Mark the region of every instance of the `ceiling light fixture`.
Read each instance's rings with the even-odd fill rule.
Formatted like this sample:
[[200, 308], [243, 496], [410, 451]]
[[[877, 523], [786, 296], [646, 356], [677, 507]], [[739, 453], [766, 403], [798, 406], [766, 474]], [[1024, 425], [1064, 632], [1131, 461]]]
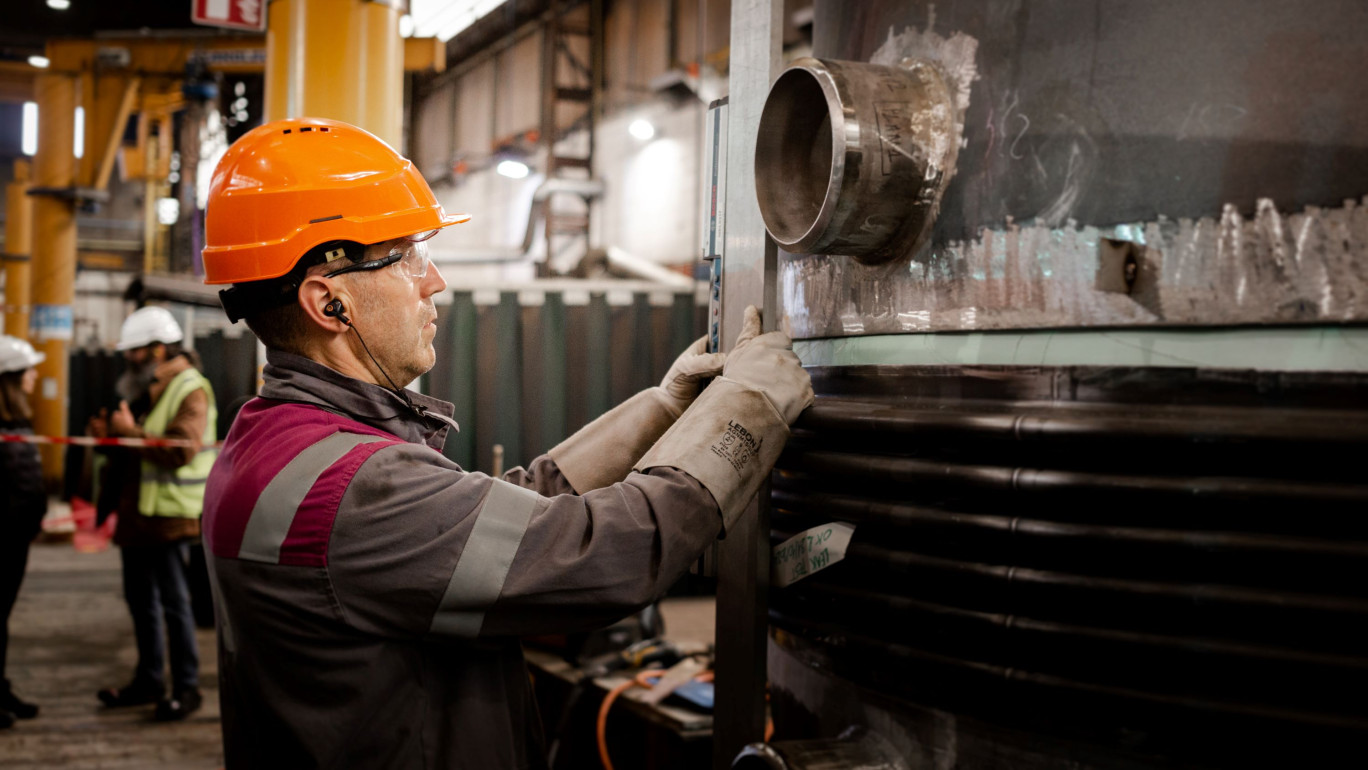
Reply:
[[50, 61], [47, 57], [39, 55], [35, 55], [28, 57], [28, 63], [32, 66], [38, 68], [46, 68], [50, 66]]
[[638, 140], [645, 141], [649, 140], [655, 136], [655, 128], [651, 122], [645, 119], [640, 118], [633, 121], [628, 128], [629, 133]]
[[496, 168], [497, 173], [506, 177], [514, 179], [522, 179], [529, 175], [529, 167], [525, 164], [515, 160], [507, 159], [500, 162]]
[[47, 7], [57, 10], [66, 10], [70, 8], [70, 0], [46, 0]]

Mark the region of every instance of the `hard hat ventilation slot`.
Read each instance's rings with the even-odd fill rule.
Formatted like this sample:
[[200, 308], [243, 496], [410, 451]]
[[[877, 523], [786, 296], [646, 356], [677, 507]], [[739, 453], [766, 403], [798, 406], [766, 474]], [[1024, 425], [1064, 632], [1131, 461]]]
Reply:
[[288, 128], [283, 130], [283, 134], [290, 134], [292, 131], [292, 129], [288, 129]]
[[301, 127], [300, 130], [301, 133], [308, 132], [310, 132], [314, 129], [311, 127], [306, 127], [308, 126], [304, 127]]

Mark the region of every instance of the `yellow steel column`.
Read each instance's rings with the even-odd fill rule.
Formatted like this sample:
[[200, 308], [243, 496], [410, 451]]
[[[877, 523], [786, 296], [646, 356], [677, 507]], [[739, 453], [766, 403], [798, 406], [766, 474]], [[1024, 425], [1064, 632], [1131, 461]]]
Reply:
[[399, 32], [399, 14], [394, 4], [386, 2], [363, 2], [366, 17], [364, 22], [366, 55], [362, 74], [365, 79], [364, 103], [365, 123], [357, 123], [402, 152], [404, 73], [404, 52], [403, 39]]
[[403, 45], [398, 30], [397, 2], [371, 2], [367, 0], [278, 0], [269, 6], [265, 99], [267, 120], [302, 116], [331, 118], [361, 126], [398, 148], [402, 135]]
[[29, 335], [30, 273], [30, 259], [32, 251], [32, 199], [27, 195], [31, 171], [29, 161], [15, 159], [13, 179], [7, 186], [6, 201], [5, 289], [4, 333], [23, 338]]
[[[36, 195], [33, 205], [32, 295], [31, 340], [47, 357], [38, 367], [39, 379], [35, 409], [35, 433], [51, 435], [67, 435], [68, 344], [72, 337], [72, 307], [76, 267], [76, 230], [74, 198], [69, 195], [47, 193]], [[40, 122], [39, 141], [35, 164], [34, 187], [46, 190], [71, 192], [74, 188], [76, 165], [73, 148], [76, 77], [55, 72], [37, 76], [35, 87]], [[51, 484], [61, 480], [63, 447], [46, 445], [43, 449], [44, 476]]]

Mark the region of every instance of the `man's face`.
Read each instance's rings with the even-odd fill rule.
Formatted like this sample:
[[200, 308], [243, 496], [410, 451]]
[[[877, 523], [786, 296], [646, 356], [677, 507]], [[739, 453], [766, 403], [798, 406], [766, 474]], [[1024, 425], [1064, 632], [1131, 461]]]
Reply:
[[153, 343], [146, 346], [126, 350], [123, 354], [130, 368], [135, 371], [143, 372], [155, 367], [165, 356], [160, 355], [165, 348], [160, 343]]
[[393, 264], [378, 270], [338, 277], [352, 279], [352, 293], [358, 297], [358, 308], [352, 316], [353, 323], [376, 360], [399, 387], [403, 387], [432, 368], [435, 362], [434, 340], [437, 317], [433, 297], [448, 286], [437, 267], [427, 261], [426, 242], [416, 243], [400, 238], [368, 246], [364, 256], [365, 261], [381, 259], [390, 254], [403, 253], [403, 258]]

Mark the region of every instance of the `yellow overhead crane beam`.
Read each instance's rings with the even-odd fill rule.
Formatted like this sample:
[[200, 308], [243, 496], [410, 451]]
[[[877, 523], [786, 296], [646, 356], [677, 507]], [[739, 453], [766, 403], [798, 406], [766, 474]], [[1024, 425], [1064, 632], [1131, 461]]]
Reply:
[[[202, 38], [55, 40], [47, 44], [48, 69], [40, 70], [22, 65], [0, 65], [0, 101], [37, 101], [42, 128], [30, 186], [11, 184], [7, 195], [32, 195], [31, 262], [7, 261], [7, 284], [25, 283], [31, 287], [30, 338], [48, 357], [38, 368], [40, 381], [35, 406], [35, 428], [39, 434], [66, 435], [68, 344], [71, 339], [76, 257], [76, 205], [106, 197], [113, 166], [122, 151], [126, 176], [146, 182], [149, 209], [153, 202], [152, 188], [168, 176], [171, 156], [171, 116], [184, 106], [181, 90], [188, 63], [200, 62], [208, 73], [266, 73], [269, 118], [298, 114], [277, 111], [269, 105], [304, 107], [316, 114], [357, 123], [398, 145], [403, 91], [393, 80], [401, 71], [444, 70], [446, 48], [434, 38], [399, 40], [396, 4], [356, 0], [279, 0], [271, 4], [271, 30], [267, 36], [230, 36]], [[62, 447], [43, 446], [44, 476], [52, 485], [62, 476]], [[73, 153], [75, 106], [83, 106], [86, 151], [78, 163]], [[133, 114], [139, 115], [136, 147], [123, 147], [124, 128]], [[144, 263], [154, 262], [150, 239]]]

